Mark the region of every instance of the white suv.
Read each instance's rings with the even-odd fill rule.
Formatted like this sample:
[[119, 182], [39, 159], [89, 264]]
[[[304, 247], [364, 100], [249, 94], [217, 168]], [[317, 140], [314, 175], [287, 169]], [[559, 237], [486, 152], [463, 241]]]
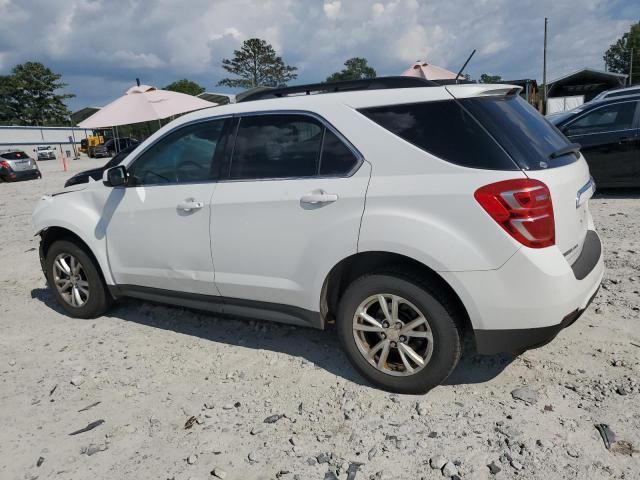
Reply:
[[501, 85], [439, 85], [417, 79], [393, 78], [298, 87], [254, 93], [240, 103], [193, 112], [167, 125], [131, 152], [121, 165], [105, 171], [104, 181], [72, 186], [59, 193], [42, 198], [32, 217], [41, 239], [40, 259], [49, 284], [68, 315], [84, 318], [102, 315], [116, 298], [126, 296], [323, 329], [334, 322], [344, 350], [356, 369], [374, 384], [391, 391], [421, 393], [444, 381], [458, 362], [464, 337], [470, 338], [479, 353], [516, 352], [545, 343], [578, 318], [598, 290], [603, 274], [602, 248], [587, 205], [594, 188], [586, 163], [575, 146], [518, 96], [518, 88]]

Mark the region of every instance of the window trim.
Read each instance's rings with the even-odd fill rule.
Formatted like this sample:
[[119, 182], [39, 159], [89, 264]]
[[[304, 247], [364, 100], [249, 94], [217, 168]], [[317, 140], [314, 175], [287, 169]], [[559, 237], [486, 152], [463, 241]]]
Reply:
[[[600, 105], [589, 110], [583, 112], [560, 127], [567, 137], [576, 137], [590, 135], [598, 135], [635, 130], [638, 128], [638, 118], [640, 110], [640, 100], [635, 99], [614, 101], [605, 105]], [[624, 104], [626, 103], [635, 103], [635, 109], [632, 121], [631, 128], [626, 129], [610, 130], [570, 135], [568, 132], [572, 124], [584, 117], [598, 110], [619, 104]]]
[[[281, 110], [268, 110], [236, 113], [233, 116], [236, 121], [235, 128], [233, 134], [232, 147], [228, 157], [225, 159], [228, 163], [227, 174], [216, 181], [221, 182], [229, 183], [233, 182], [249, 182], [268, 181], [291, 180], [319, 179], [342, 178], [350, 178], [358, 172], [365, 160], [363, 155], [359, 151], [342, 133], [323, 117], [315, 112], [303, 110]], [[323, 130], [316, 175], [310, 176], [273, 177], [265, 178], [241, 179], [231, 179], [230, 175], [235, 149], [236, 141], [241, 119], [243, 117], [265, 116], [267, 115], [297, 115], [306, 116], [314, 119], [322, 125]], [[341, 175], [320, 175], [321, 159], [324, 143], [325, 129], [331, 130], [338, 138], [352, 153], [356, 159], [356, 163], [349, 172]]]
[[[132, 160], [125, 165], [127, 171], [148, 151], [162, 141], [168, 136], [182, 129], [196, 125], [216, 121], [228, 121], [234, 117], [230, 114], [220, 116], [203, 118], [187, 122], [176, 126], [166, 132], [161, 136], [147, 146], [133, 157]], [[218, 178], [211, 178], [207, 180], [188, 182], [164, 183], [154, 183], [139, 185], [125, 185], [124, 188], [133, 188], [162, 186], [167, 187], [172, 186], [217, 183], [220, 179]], [[225, 131], [225, 125], [223, 125], [221, 137], [219, 141], [223, 139], [225, 134], [231, 137], [235, 133]], [[212, 158], [212, 165], [215, 158], [215, 151]], [[225, 150], [227, 149], [225, 144]], [[235, 143], [235, 135], [234, 140]]]

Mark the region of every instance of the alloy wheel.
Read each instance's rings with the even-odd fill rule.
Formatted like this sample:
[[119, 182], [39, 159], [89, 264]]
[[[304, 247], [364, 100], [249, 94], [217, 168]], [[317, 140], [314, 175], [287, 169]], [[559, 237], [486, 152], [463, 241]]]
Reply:
[[353, 333], [356, 344], [360, 352], [367, 361], [378, 370], [386, 374], [394, 376], [407, 376], [415, 374], [426, 367], [433, 355], [433, 333], [426, 317], [415, 305], [401, 296], [389, 294], [378, 294], [366, 298], [358, 307], [353, 318]]
[[65, 302], [74, 307], [81, 307], [85, 305], [89, 298], [90, 293], [89, 284], [86, 274], [82, 265], [77, 258], [70, 254], [66, 253], [60, 253], [55, 259], [53, 265], [53, 280], [56, 288]]

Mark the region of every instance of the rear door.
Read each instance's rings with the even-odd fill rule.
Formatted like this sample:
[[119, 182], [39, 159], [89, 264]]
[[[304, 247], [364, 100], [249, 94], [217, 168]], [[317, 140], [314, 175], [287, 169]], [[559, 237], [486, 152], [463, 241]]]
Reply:
[[621, 186], [632, 186], [640, 184], [640, 172], [639, 168], [640, 158], [640, 141], [636, 122], [639, 101], [634, 100], [613, 103], [590, 110], [565, 125], [562, 130], [569, 139], [581, 145], [581, 150], [586, 159], [597, 185], [602, 187]]
[[212, 245], [217, 288], [222, 296], [227, 297], [289, 305], [318, 312], [319, 287], [316, 280], [339, 260], [357, 252], [358, 235], [370, 172], [369, 164], [363, 161], [353, 147], [334, 130], [317, 117], [299, 113], [245, 114], [238, 119], [236, 139], [226, 180], [219, 182], [213, 198], [212, 219]]

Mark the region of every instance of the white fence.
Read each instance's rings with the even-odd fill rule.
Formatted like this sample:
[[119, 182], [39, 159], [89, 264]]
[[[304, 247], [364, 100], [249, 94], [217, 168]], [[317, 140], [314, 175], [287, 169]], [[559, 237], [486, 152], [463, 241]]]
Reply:
[[566, 111], [571, 110], [583, 104], [584, 102], [584, 95], [578, 96], [556, 97], [547, 98], [547, 114]]
[[0, 149], [23, 148], [30, 146], [48, 145], [53, 146], [66, 146], [71, 149], [71, 144], [79, 144], [81, 140], [92, 134], [91, 129], [86, 129], [70, 127], [33, 127], [11, 126], [0, 126]]

